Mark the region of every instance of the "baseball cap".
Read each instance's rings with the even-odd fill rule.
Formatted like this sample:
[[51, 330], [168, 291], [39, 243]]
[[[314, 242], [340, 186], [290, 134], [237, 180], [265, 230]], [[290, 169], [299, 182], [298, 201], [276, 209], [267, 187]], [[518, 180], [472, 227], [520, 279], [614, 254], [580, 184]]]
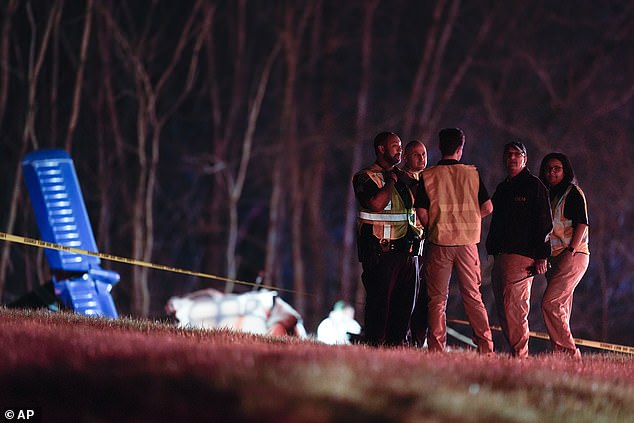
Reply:
[[510, 149], [514, 149], [518, 151], [524, 155], [525, 156], [527, 155], [527, 151], [525, 146], [524, 145], [524, 144], [519, 141], [513, 141], [506, 144], [505, 143], [504, 150], [505, 152]]

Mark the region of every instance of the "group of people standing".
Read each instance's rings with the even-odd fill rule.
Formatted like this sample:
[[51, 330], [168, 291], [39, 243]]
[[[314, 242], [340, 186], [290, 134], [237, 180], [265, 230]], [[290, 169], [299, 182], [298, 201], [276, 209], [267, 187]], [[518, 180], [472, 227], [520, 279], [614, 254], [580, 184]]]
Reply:
[[[400, 138], [393, 132], [381, 132], [374, 138], [375, 162], [353, 176], [353, 186], [360, 208], [358, 220], [358, 251], [366, 297], [363, 339], [367, 344], [397, 346], [409, 341], [420, 347], [426, 342], [430, 351], [444, 351], [447, 337], [446, 310], [451, 275], [455, 270], [465, 311], [473, 332], [473, 340], [480, 353], [492, 354], [494, 350], [492, 333], [481, 293], [481, 265], [478, 250], [483, 218], [492, 215], [486, 246], [487, 253], [493, 256], [492, 285], [499, 320], [511, 354], [520, 357], [528, 357], [528, 317], [533, 276], [544, 273], [548, 284], [542, 300], [542, 311], [553, 349], [580, 358], [569, 325], [574, 290], [587, 269], [589, 258], [587, 205], [583, 191], [578, 187], [570, 161], [563, 153], [552, 153], [543, 158], [538, 178], [527, 169], [527, 148], [519, 141], [507, 143], [503, 150], [503, 161], [507, 175], [490, 198], [477, 167], [461, 163], [466, 135], [458, 128], [443, 128], [438, 135], [438, 145], [443, 158], [434, 166], [427, 168], [427, 153], [424, 143], [415, 140], [408, 143], [403, 150]], [[402, 169], [398, 167], [403, 155], [405, 163]]]

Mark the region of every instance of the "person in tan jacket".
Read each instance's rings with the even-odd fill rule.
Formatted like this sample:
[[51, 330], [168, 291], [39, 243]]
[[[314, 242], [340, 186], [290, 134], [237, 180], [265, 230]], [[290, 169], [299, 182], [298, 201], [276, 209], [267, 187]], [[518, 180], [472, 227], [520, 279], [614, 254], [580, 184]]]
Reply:
[[473, 332], [473, 339], [480, 353], [493, 353], [493, 342], [486, 309], [482, 301], [480, 260], [477, 245], [480, 241], [481, 227], [481, 220], [492, 212], [493, 206], [476, 166], [460, 164], [465, 142], [464, 133], [458, 128], [444, 128], [439, 133], [439, 142], [442, 158], [435, 167], [428, 168], [423, 172], [416, 196], [415, 207], [420, 222], [425, 228], [426, 240], [423, 256], [423, 278], [427, 286], [429, 331], [427, 337], [428, 348], [432, 351], [444, 351], [446, 344], [446, 308], [451, 274], [454, 268], [457, 274], [464, 307]]
[[573, 168], [567, 156], [562, 153], [550, 153], [543, 158], [540, 170], [539, 177], [549, 190], [549, 194], [553, 223], [553, 231], [550, 237], [552, 253], [549, 259], [550, 267], [546, 272], [547, 286], [542, 299], [542, 312], [554, 352], [560, 352], [576, 358], [582, 358], [571, 333], [570, 324], [574, 290], [587, 270], [589, 262], [588, 215], [586, 198], [584, 193], [578, 185]]

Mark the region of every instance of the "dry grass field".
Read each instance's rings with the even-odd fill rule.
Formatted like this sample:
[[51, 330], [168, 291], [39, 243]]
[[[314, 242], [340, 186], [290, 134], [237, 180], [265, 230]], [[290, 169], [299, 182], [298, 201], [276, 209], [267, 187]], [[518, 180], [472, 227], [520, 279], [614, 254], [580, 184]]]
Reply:
[[0, 309], [0, 406], [6, 422], [9, 411], [35, 410], [30, 421], [121, 422], [411, 422], [634, 422], [634, 356], [614, 354], [586, 354], [581, 362], [546, 354], [521, 360], [502, 355], [484, 357], [467, 350], [439, 354], [408, 348], [372, 348], [364, 346], [328, 346], [312, 341], [254, 336], [227, 331], [184, 330], [167, 323], [123, 318], [115, 321], [90, 318], [70, 313]]

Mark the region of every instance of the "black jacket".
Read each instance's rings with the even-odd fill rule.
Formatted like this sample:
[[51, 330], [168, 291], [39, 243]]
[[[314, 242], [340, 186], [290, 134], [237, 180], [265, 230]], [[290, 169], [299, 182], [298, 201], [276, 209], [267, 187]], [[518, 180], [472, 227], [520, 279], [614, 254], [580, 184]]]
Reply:
[[553, 227], [548, 192], [542, 182], [526, 168], [514, 178], [507, 178], [498, 185], [492, 199], [494, 207], [489, 231], [486, 242], [487, 254], [494, 255], [500, 253], [513, 253], [537, 259], [545, 259], [549, 257], [551, 252], [549, 235]]

